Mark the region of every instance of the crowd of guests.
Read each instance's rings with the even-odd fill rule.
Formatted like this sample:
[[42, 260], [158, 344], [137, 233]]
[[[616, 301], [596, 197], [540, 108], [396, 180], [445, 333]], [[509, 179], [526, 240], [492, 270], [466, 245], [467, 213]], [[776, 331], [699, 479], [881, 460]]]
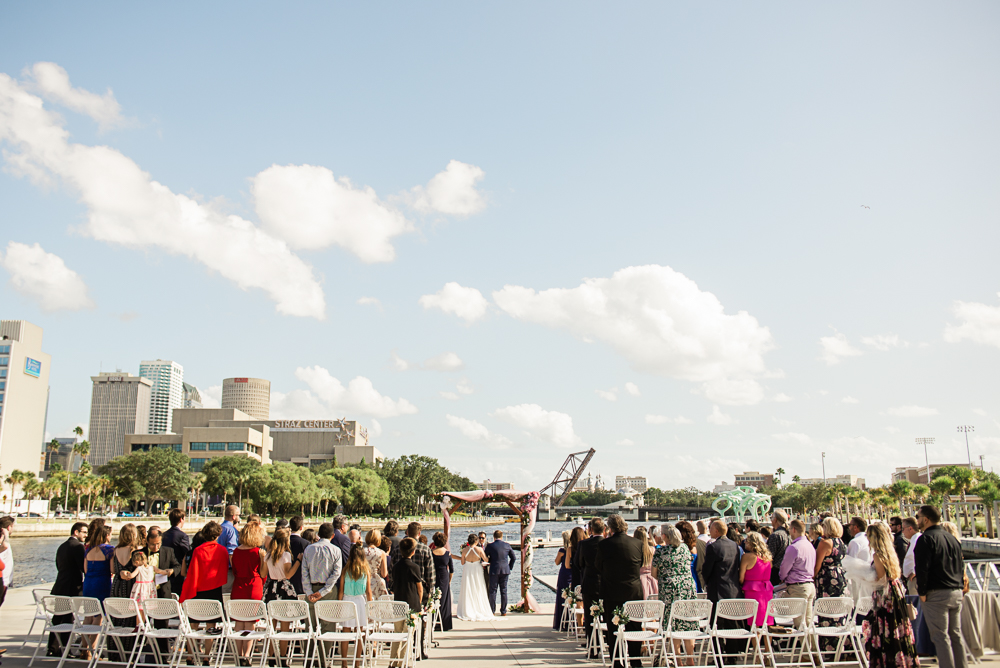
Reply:
[[[186, 512], [175, 508], [168, 513], [169, 530], [126, 523], [112, 545], [111, 528], [101, 519], [73, 524], [70, 538], [58, 548], [56, 556], [57, 577], [51, 592], [55, 595], [92, 597], [102, 601], [108, 597], [132, 598], [140, 605], [147, 598], [207, 599], [223, 603], [225, 594], [233, 600], [294, 600], [303, 595], [312, 609], [319, 600], [342, 600], [355, 602], [359, 624], [366, 624], [365, 603], [389, 595], [418, 612], [425, 609], [434, 589], [441, 589], [440, 622], [444, 631], [452, 629], [451, 580], [454, 562], [443, 534], [438, 531], [429, 542], [418, 522], [410, 523], [401, 536], [397, 521], [389, 521], [383, 530], [373, 529], [364, 534], [340, 515], [314, 529], [305, 529], [300, 516], [279, 520], [270, 536], [258, 516], [250, 515], [243, 524], [238, 506], [227, 506], [223, 522], [208, 521], [192, 539], [184, 531]], [[48, 655], [59, 656], [69, 634], [50, 635]], [[250, 666], [251, 642], [240, 642], [238, 664]], [[287, 644], [283, 643], [268, 665], [287, 665], [283, 659]], [[427, 650], [418, 624], [418, 641], [425, 659]], [[347, 642], [340, 647], [344, 667], [349, 656]], [[254, 622], [236, 622], [236, 630], [253, 628]], [[88, 640], [78, 658], [89, 658]], [[322, 632], [334, 630], [327, 622], [319, 622]], [[114, 620], [116, 624], [136, 624], [133, 620]], [[401, 655], [402, 648], [393, 648], [394, 655]], [[288, 623], [281, 623], [280, 630], [287, 630]]]
[[[579, 527], [563, 535], [564, 545], [557, 555], [559, 591], [578, 587], [582, 599], [578, 611], [589, 639], [593, 627], [592, 604], [601, 599], [609, 648], [617, 633], [613, 612], [627, 601], [655, 598], [665, 603], [664, 625], [674, 601], [697, 599], [699, 593], [714, 603], [726, 599], [748, 598], [758, 602], [755, 626], [774, 626], [775, 620], [767, 616], [768, 602], [777, 596], [805, 599], [805, 618], [794, 620], [795, 626], [813, 620], [813, 606], [817, 598], [848, 596], [871, 601], [871, 611], [857, 619], [865, 634], [864, 648], [871, 668], [907, 668], [919, 666], [906, 596], [908, 590], [918, 597], [941, 668], [966, 668], [960, 621], [963, 591], [968, 589], [957, 527], [942, 520], [936, 508], [923, 505], [915, 518], [892, 518], [889, 524], [852, 517], [846, 531], [840, 521], [828, 515], [808, 528], [800, 519], [790, 520], [780, 509], [772, 512], [769, 528], [751, 520], [744, 525], [716, 521], [640, 527], [629, 536], [627, 522], [619, 515], [592, 519], [585, 530]], [[674, 631], [697, 631], [697, 622], [675, 621]], [[558, 595], [553, 627], [559, 629], [562, 614], [563, 596]], [[693, 642], [675, 641], [677, 653], [693, 654]], [[817, 618], [817, 625], [837, 625], [848, 620]], [[738, 626], [739, 622], [718, 619], [719, 628]], [[640, 644], [628, 648], [631, 657], [640, 656]], [[819, 651], [835, 651], [835, 643], [819, 647]], [[629, 622], [626, 630], [639, 630], [639, 623]]]

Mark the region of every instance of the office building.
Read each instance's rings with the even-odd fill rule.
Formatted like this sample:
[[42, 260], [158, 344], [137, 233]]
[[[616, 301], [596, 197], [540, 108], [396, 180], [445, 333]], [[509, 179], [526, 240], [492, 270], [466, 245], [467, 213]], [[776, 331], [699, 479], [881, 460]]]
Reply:
[[1, 320], [0, 325], [0, 480], [5, 479], [14, 469], [37, 474], [40, 469], [41, 451], [38, 445], [43, 442], [49, 389], [48, 382], [51, 357], [42, 351], [43, 329], [24, 320]]
[[146, 433], [153, 434], [171, 433], [173, 431], [171, 422], [173, 409], [182, 408], [183, 390], [183, 367], [175, 362], [162, 360], [144, 361], [140, 363], [139, 376], [146, 378], [152, 383], [148, 428]]
[[732, 491], [736, 489], [735, 485], [727, 483], [723, 481], [721, 483], [714, 486], [713, 490], [713, 494], [717, 495], [728, 491]]
[[628, 489], [632, 489], [640, 493], [645, 493], [647, 490], [647, 480], [645, 476], [616, 476], [615, 490]]
[[489, 480], [487, 480], [481, 483], [476, 483], [477, 489], [482, 490], [496, 491], [507, 490], [515, 490], [514, 484], [509, 482], [495, 483]]
[[803, 478], [799, 480], [798, 484], [805, 486], [824, 484], [824, 482], [829, 485], [845, 485], [861, 489], [866, 489], [865, 479], [852, 475], [840, 475], [829, 477], [824, 480], [823, 478]]
[[752, 487], [755, 489], [762, 487], [770, 487], [774, 485], [774, 478], [773, 474], [762, 474], [756, 471], [749, 471], [735, 475], [735, 487]]
[[[40, 470], [40, 477], [44, 479], [48, 477], [54, 464], [58, 464], [65, 471], [70, 463], [70, 458], [73, 448], [79, 441], [74, 437], [70, 438], [56, 438], [49, 441], [42, 444], [42, 467]], [[74, 455], [73, 460], [73, 472], [79, 472], [80, 466], [83, 462], [82, 458]], [[52, 451], [51, 444], [54, 439], [58, 444], [58, 449]]]
[[182, 383], [182, 408], [202, 408], [203, 404], [201, 398], [198, 388], [192, 385], [186, 383]]
[[[891, 478], [892, 482], [903, 481], [908, 481], [914, 484], [929, 484], [934, 472], [938, 469], [947, 466], [952, 466], [966, 469], [970, 468], [968, 463], [958, 463], [956, 464], [938, 464], [930, 465], [928, 473], [928, 466], [911, 467], [899, 467], [892, 473]], [[973, 464], [972, 468], [976, 469], [980, 468]]]
[[91, 378], [93, 384], [88, 435], [90, 446], [89, 462], [95, 468], [102, 466], [112, 459], [125, 454], [125, 437], [129, 434], [146, 434], [149, 430], [152, 387], [153, 383], [147, 378], [117, 371], [113, 372], [103, 372]]
[[270, 392], [270, 381], [262, 379], [245, 377], [223, 379], [221, 407], [225, 409], [236, 409], [257, 420], [269, 420]]

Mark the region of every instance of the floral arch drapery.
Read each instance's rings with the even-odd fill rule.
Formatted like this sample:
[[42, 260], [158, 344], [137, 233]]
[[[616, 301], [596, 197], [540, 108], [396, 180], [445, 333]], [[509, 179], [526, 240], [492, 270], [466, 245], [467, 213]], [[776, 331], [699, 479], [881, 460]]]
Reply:
[[529, 591], [532, 583], [532, 572], [531, 568], [532, 556], [531, 537], [536, 521], [539, 492], [535, 491], [530, 492], [511, 490], [474, 490], [476, 491], [442, 492], [440, 505], [443, 516], [446, 545], [450, 539], [450, 517], [462, 504], [484, 501], [499, 500], [504, 502], [520, 517], [521, 559], [521, 598], [516, 607], [524, 611], [538, 611], [537, 603]]

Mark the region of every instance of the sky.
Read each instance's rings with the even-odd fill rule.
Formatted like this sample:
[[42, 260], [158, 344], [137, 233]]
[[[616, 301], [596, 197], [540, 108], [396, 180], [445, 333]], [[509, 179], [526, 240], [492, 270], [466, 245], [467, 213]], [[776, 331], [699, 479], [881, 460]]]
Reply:
[[[90, 375], [115, 369], [136, 373], [142, 359], [175, 359], [210, 404], [219, 398], [222, 378], [251, 375], [272, 381], [272, 418], [358, 419], [383, 455], [425, 454], [472, 478], [537, 489], [549, 483], [568, 453], [596, 449], [590, 471], [612, 482], [616, 475], [646, 475], [652, 487], [708, 489], [744, 471], [787, 471], [785, 479], [857, 474], [870, 485], [887, 484], [895, 467], [924, 463], [916, 437], [933, 437], [932, 464], [976, 460], [1000, 469], [1000, 161], [1000, 7], [995, 3], [743, 3], [427, 3], [389, 6], [302, 2], [292, 8], [263, 3], [144, 5], [108, 2], [100, 5], [7, 3], [0, 7], [0, 317], [42, 325], [52, 364], [47, 439], [89, 422]], [[968, 453], [957, 425], [974, 425]]]

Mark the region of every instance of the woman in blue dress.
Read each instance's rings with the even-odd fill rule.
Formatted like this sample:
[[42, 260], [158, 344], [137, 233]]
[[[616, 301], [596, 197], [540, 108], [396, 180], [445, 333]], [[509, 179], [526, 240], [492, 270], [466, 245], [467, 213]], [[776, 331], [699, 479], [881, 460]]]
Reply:
[[563, 608], [563, 601], [562, 594], [564, 590], [572, 586], [572, 570], [569, 564], [566, 563], [569, 550], [571, 533], [567, 531], [562, 532], [563, 547], [559, 549], [555, 558], [555, 562], [559, 567], [557, 582], [556, 602], [553, 623], [553, 629], [559, 631]]
[[103, 602], [110, 594], [112, 578], [110, 566], [110, 558], [115, 548], [107, 542], [111, 532], [111, 528], [107, 526], [94, 527], [92, 532], [88, 534], [87, 550], [84, 568], [84, 580], [82, 590], [82, 596], [95, 598]]

